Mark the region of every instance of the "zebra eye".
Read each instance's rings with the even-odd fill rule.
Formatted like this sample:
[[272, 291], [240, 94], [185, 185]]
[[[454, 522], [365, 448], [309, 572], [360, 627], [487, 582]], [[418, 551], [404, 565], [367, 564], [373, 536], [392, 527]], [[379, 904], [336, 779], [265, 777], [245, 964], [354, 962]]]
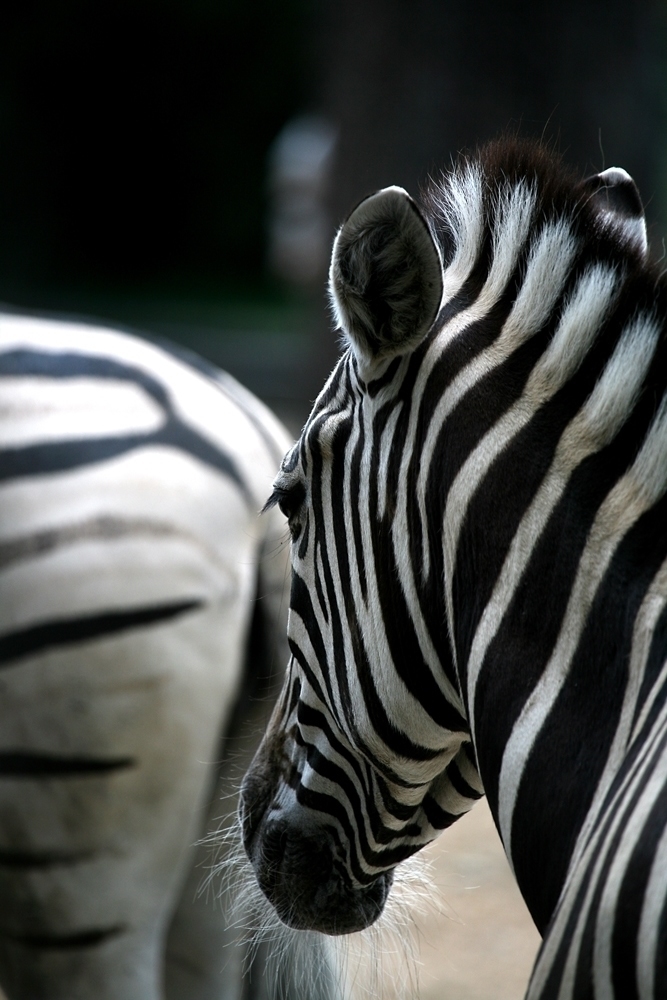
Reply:
[[305, 499], [305, 488], [302, 482], [297, 482], [293, 486], [289, 487], [274, 486], [273, 491], [263, 510], [266, 511], [277, 505], [288, 521], [292, 521], [300, 509]]

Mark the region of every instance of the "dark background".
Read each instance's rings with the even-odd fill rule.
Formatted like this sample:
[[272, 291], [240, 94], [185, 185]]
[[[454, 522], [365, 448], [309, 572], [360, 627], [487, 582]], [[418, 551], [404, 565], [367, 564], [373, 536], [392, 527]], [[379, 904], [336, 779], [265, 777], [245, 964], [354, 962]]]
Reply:
[[88, 315], [180, 339], [230, 368], [282, 410], [295, 427], [333, 356], [333, 341], [326, 329], [323, 272], [300, 288], [278, 280], [266, 266], [266, 236], [270, 207], [266, 176], [268, 151], [284, 124], [303, 112], [318, 113], [337, 130], [338, 139], [324, 194], [328, 241], [347, 207], [378, 185], [398, 182], [413, 191], [457, 152], [508, 129], [546, 138], [585, 174], [613, 164], [625, 166], [639, 183], [646, 204], [654, 253], [660, 257], [667, 226], [667, 169], [665, 17], [659, 0], [564, 0], [560, 3], [478, 0], [260, 0], [27, 0], [4, 13], [0, 44], [0, 299], [14, 307]]
[[307, 100], [308, 85], [304, 54], [308, 4], [299, 0], [281, 0], [279, 18], [272, 2], [231, 3], [208, 0], [29, 0], [4, 13], [0, 44], [0, 242], [3, 280], [121, 283], [254, 279], [261, 267], [263, 196], [266, 149], [286, 119]]

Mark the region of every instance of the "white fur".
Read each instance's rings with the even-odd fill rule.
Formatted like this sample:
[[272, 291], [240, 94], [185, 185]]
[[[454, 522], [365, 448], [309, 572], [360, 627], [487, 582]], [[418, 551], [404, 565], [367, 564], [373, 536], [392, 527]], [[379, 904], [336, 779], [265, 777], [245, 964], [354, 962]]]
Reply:
[[619, 219], [618, 214], [611, 212], [601, 212], [601, 220], [605, 226], [620, 236], [622, 240], [639, 251], [644, 256], [648, 251], [648, 243], [646, 223], [644, 217]]
[[575, 374], [594, 342], [602, 324], [613, 302], [619, 283], [619, 276], [616, 270], [605, 265], [593, 264], [584, 273], [567, 301], [553, 338], [545, 354], [538, 363], [529, 380], [529, 392], [538, 401], [562, 386]]
[[165, 423], [164, 413], [156, 403], [141, 387], [117, 379], [83, 378], [54, 379], [4, 376], [0, 381], [0, 447], [24, 447], [34, 443], [130, 433], [141, 434], [158, 430]]
[[460, 290], [470, 273], [478, 258], [483, 232], [484, 209], [483, 204], [483, 177], [478, 167], [469, 164], [460, 174], [454, 174], [440, 190], [436, 202], [442, 221], [448, 230], [455, 247], [454, 256], [447, 266], [443, 283], [443, 303], [450, 301]]

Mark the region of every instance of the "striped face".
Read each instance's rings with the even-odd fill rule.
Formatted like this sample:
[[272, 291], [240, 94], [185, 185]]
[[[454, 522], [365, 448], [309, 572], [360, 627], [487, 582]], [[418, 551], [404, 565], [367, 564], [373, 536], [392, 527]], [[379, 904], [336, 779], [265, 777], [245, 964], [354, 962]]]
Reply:
[[[318, 400], [300, 440], [285, 458], [269, 504], [278, 504], [290, 520], [293, 574], [288, 634], [292, 656], [287, 682], [259, 757], [245, 780], [243, 816], [246, 845], [263, 889], [285, 922], [339, 934], [371, 924], [382, 910], [394, 866], [431, 840], [481, 794], [441, 619], [439, 600], [435, 572], [425, 577], [405, 548], [417, 510], [406, 476], [409, 456], [402, 445], [410, 418], [411, 372], [409, 359], [392, 358], [390, 349], [366, 382], [354, 351], [346, 351]], [[391, 191], [392, 209], [401, 213], [406, 233], [425, 262], [420, 296], [402, 320], [414, 339], [423, 338], [437, 312], [442, 290], [440, 260], [424, 221], [404, 194]]]
[[[344, 933], [368, 924], [380, 913], [395, 865], [424, 845], [479, 797], [480, 787], [466, 741], [467, 729], [456, 687], [448, 676], [449, 652], [419, 604], [430, 599], [414, 566], [403, 567], [403, 541], [414, 513], [400, 483], [400, 452], [391, 445], [398, 430], [404, 430], [401, 379], [392, 378], [390, 393], [365, 386], [352, 352], [342, 358], [316, 405], [301, 438], [284, 461], [272, 498], [289, 518], [293, 572], [288, 634], [292, 656], [287, 681], [265, 743], [263, 767], [256, 766], [244, 785], [246, 840], [263, 888], [287, 923]], [[314, 905], [303, 914], [303, 886], [312, 869]], [[298, 884], [299, 912], [289, 889]]]
[[[392, 187], [360, 203], [335, 241], [329, 282], [335, 315], [350, 344], [317, 401], [299, 441], [284, 460], [269, 505], [278, 504], [289, 520], [292, 543], [292, 586], [288, 634], [292, 657], [283, 696], [241, 793], [244, 841], [262, 888], [286, 924], [340, 933], [366, 926], [380, 914], [395, 867], [471, 807], [482, 791], [479, 766], [496, 816], [511, 831], [513, 802], [506, 817], [496, 783], [502, 749], [494, 735], [516, 714], [521, 683], [539, 660], [534, 644], [519, 650], [517, 636], [527, 633], [520, 611], [512, 634], [499, 628], [515, 609], [512, 601], [567, 479], [578, 464], [612, 442], [635, 404], [655, 352], [658, 331], [648, 309], [618, 292], [623, 269], [641, 266], [645, 233], [632, 182], [623, 171], [607, 171], [586, 188], [556, 183], [541, 190], [537, 171], [525, 177], [496, 165], [493, 178], [474, 162], [447, 179], [434, 195], [433, 228], [441, 226], [441, 243], [405, 192]], [[526, 761], [518, 739], [503, 779], [508, 788]], [[553, 557], [536, 567], [538, 582], [549, 578]], [[545, 616], [539, 609], [531, 630], [538, 644]], [[516, 679], [505, 673], [505, 662], [518, 664]], [[555, 596], [540, 593], [542, 609]]]

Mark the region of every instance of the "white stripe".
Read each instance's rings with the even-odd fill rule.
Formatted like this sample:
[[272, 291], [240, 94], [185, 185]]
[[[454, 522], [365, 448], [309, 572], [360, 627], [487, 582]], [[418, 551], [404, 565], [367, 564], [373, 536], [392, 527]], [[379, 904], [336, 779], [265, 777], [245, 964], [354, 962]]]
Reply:
[[[571, 874], [565, 884], [552, 922], [533, 971], [526, 1000], [539, 1000], [566, 932], [568, 936], [568, 956], [557, 1000], [570, 1000], [583, 931], [598, 884], [600, 873], [606, 861], [609, 848], [622, 821], [624, 809], [637, 790], [644, 785], [646, 769], [650, 767], [656, 742], [660, 740], [667, 720], [667, 706], [664, 706], [649, 736], [645, 741], [638, 756], [633, 770], [624, 780], [608, 810], [608, 815], [612, 817], [609, 828], [604, 835], [600, 824], [589, 842], [578, 866]], [[583, 904], [578, 907], [577, 921], [574, 933], [567, 932], [567, 926], [583, 880], [591, 863], [593, 868]]]
[[127, 380], [94, 378], [40, 378], [27, 377], [2, 377], [0, 383], [0, 447], [22, 447], [43, 442], [59, 443], [66, 440], [130, 434], [148, 434], [164, 425], [166, 417], [164, 411], [142, 387]]
[[[614, 992], [612, 981], [612, 939], [616, 923], [615, 919], [619, 894], [628, 864], [641, 837], [656, 799], [662, 791], [667, 760], [667, 747], [662, 752], [636, 806], [632, 811], [624, 828], [605, 881], [604, 890], [600, 899], [596, 920], [593, 956], [593, 978], [596, 996], [613, 998]], [[661, 890], [663, 904], [667, 890], [664, 868], [661, 873]], [[657, 921], [653, 937], [654, 948], [657, 929]]]
[[[540, 679], [526, 702], [504, 750], [499, 781], [499, 827], [507, 853], [511, 857], [511, 823], [521, 778], [532, 748], [565, 682], [599, 585], [619, 543], [638, 518], [655, 503], [667, 486], [667, 409], [663, 407], [656, 418], [640, 452], [629, 471], [613, 488], [599, 509], [582, 555], [556, 646]], [[631, 403], [637, 394], [629, 390], [626, 397]], [[615, 409], [615, 418], [620, 421], [620, 412]], [[664, 455], [661, 466], [659, 461], [660, 453]]]
[[397, 421], [403, 407], [403, 402], [399, 401], [392, 410], [388, 418], [382, 433], [379, 446], [378, 495], [378, 507], [377, 516], [380, 520], [385, 517], [386, 511], [387, 476], [391, 454], [394, 443], [394, 437]]
[[637, 940], [637, 962], [636, 971], [639, 1000], [655, 1000], [655, 968], [657, 956], [658, 938], [660, 919], [665, 907], [665, 898], [666, 892], [665, 873], [667, 869], [667, 827], [661, 837], [654, 856], [648, 883], [646, 887]]
[[483, 182], [481, 171], [475, 166], [470, 166], [460, 174], [452, 176], [447, 186], [440, 190], [437, 203], [456, 248], [454, 257], [447, 267], [443, 279], [443, 302], [449, 301], [457, 294], [468, 277], [477, 260], [480, 248], [484, 223]]
[[[659, 333], [656, 326], [639, 319], [627, 328], [605, 370], [586, 403], [565, 429], [550, 468], [518, 527], [491, 597], [484, 611], [474, 638], [468, 664], [468, 688], [469, 706], [473, 706], [477, 681], [486, 652], [495, 635], [551, 513], [560, 499], [575, 468], [588, 456], [609, 442], [627, 416], [637, 396], [654, 352]], [[557, 331], [554, 352], [557, 359], [562, 350], [563, 328], [571, 335], [579, 329], [585, 344], [590, 348], [613, 295], [613, 273], [608, 273], [604, 282], [600, 273], [590, 272], [578, 287]], [[565, 379], [573, 374], [570, 367], [560, 364], [549, 351], [529, 380], [524, 396], [530, 399], [536, 395], [535, 385], [545, 385], [544, 367], [551, 374], [558, 372]], [[488, 437], [498, 451], [506, 442], [504, 438], [496, 442], [497, 428], [508, 428], [507, 441], [514, 426], [502, 417], [472, 455], [481, 451], [488, 467], [495, 453], [484, 445]], [[511, 413], [518, 430], [535, 414], [521, 398]], [[628, 362], [628, 345], [635, 351], [636, 363], [628, 368], [622, 390], [617, 392], [616, 379], [618, 371]], [[609, 394], [616, 398], [608, 424], [602, 426], [599, 415]], [[464, 466], [452, 489], [465, 490]], [[598, 294], [598, 312], [590, 302], [589, 295], [594, 289]], [[455, 527], [448, 529], [458, 537], [460, 523], [453, 519]], [[550, 395], [562, 387], [557, 383], [550, 386]], [[464, 495], [454, 511], [467, 504]], [[637, 350], [638, 329], [642, 336]], [[585, 309], [588, 319], [587, 324], [582, 313]], [[583, 361], [584, 352], [580, 350], [579, 357]], [[473, 480], [473, 470], [466, 475]], [[484, 462], [478, 459], [477, 466], [483, 466]], [[606, 296], [601, 295], [606, 285]]]
[[[558, 222], [546, 227], [531, 252], [523, 285], [498, 338], [461, 370], [442, 395], [431, 419], [422, 451], [417, 489], [420, 515], [423, 531], [426, 525], [426, 485], [432, 462], [432, 456], [446, 420], [468, 392], [475, 388], [483, 377], [505, 361], [511, 354], [541, 328], [561, 292], [577, 247], [566, 226]], [[446, 556], [454, 556], [458, 536], [458, 531], [450, 537], [448, 524], [445, 546]], [[426, 533], [424, 535], [422, 558], [426, 578], [430, 569], [430, 556]], [[457, 521], [462, 522], [465, 512], [463, 508]], [[476, 460], [470, 456], [468, 470]], [[454, 567], [446, 559], [447, 571]]]
[[585, 820], [578, 835], [568, 871], [573, 871], [577, 866], [593, 829], [598, 820], [603, 801], [616, 775], [625, 755], [637, 732], [631, 733], [631, 728], [650, 650], [655, 626], [665, 606], [667, 599], [667, 559], [655, 575], [645, 595], [635, 619], [628, 672], [628, 677], [618, 724], [607, 758], [604, 769], [599, 781]]

